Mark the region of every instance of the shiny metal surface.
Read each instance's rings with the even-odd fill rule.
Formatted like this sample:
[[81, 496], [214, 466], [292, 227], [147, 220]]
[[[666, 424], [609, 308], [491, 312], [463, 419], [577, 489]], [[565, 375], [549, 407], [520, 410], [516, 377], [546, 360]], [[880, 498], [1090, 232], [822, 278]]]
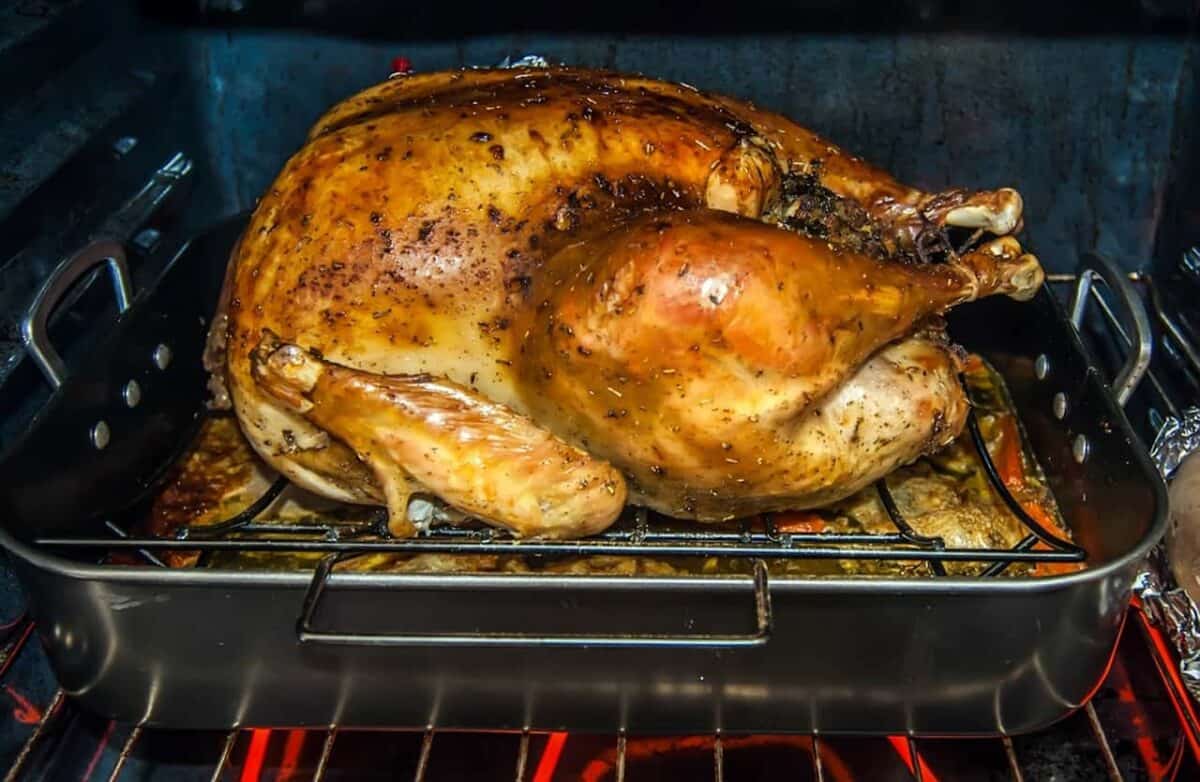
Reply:
[[47, 327], [50, 316], [74, 284], [83, 276], [101, 264], [107, 265], [116, 297], [118, 311], [123, 313], [129, 308], [133, 293], [124, 250], [118, 242], [111, 240], [101, 240], [90, 244], [62, 263], [42, 286], [21, 325], [21, 334], [28, 353], [51, 385], [56, 388], [62, 385], [66, 372], [62, 359], [49, 341]]
[[327, 730], [320, 755], [312, 778], [312, 782], [321, 782], [325, 776], [329, 761], [338, 732], [337, 726], [331, 725]]
[[1101, 750], [1110, 782], [1123, 782], [1123, 777], [1117, 763], [1104, 730], [1096, 713], [1094, 705], [1090, 701], [1084, 708], [1092, 732], [1096, 739], [1097, 745]]
[[96, 450], [102, 450], [106, 448], [111, 440], [111, 429], [106, 421], [101, 420], [92, 426], [89, 436], [93, 446]]
[[122, 391], [122, 398], [127, 406], [131, 408], [137, 407], [141, 400], [141, 388], [135, 379], [127, 382]]
[[230, 730], [222, 743], [220, 753], [214, 766], [210, 782], [218, 782], [223, 778], [226, 766], [229, 762], [233, 747], [237, 740], [239, 731], [235, 730]]
[[1062, 420], [1065, 416], [1069, 408], [1069, 402], [1065, 393], [1059, 392], [1054, 395], [1052, 402], [1052, 411], [1056, 419]]
[[[1077, 283], [1071, 306], [1071, 320], [1077, 330], [1082, 330], [1089, 300], [1094, 297], [1101, 308], [1105, 310], [1116, 331], [1131, 349], [1125, 363], [1111, 384], [1114, 396], [1120, 406], [1126, 403], [1149, 368], [1153, 343], [1153, 336], [1148, 317], [1128, 277], [1110, 261], [1094, 253], [1085, 253], [1082, 257]], [[1096, 279], [1101, 280], [1116, 294], [1115, 298], [1121, 310], [1120, 317], [1113, 317], [1108, 304], [1093, 288]]]
[[[314, 627], [314, 619], [335, 565], [345, 556], [333, 553], [325, 557], [317, 567], [305, 596], [296, 629], [297, 638], [301, 644], [385, 647], [467, 647], [472, 648], [535, 647], [626, 648], [664, 649], [691, 648], [724, 649], [764, 646], [770, 640], [773, 622], [767, 565], [761, 560], [754, 560], [751, 580], [754, 612], [751, 632], [694, 632], [678, 633], [648, 632], [632, 633], [624, 631], [612, 634], [566, 633], [531, 633], [516, 631], [485, 632], [477, 628], [463, 632], [428, 633], [417, 630], [391, 633], [319, 630]], [[746, 579], [736, 578], [729, 581], [742, 582]]]
[[109, 782], [116, 782], [120, 779], [121, 774], [127, 763], [134, 748], [141, 736], [143, 729], [142, 725], [138, 724], [133, 726], [130, 730], [123, 744], [108, 778]]
[[1072, 453], [1073, 457], [1077, 463], [1082, 464], [1085, 462], [1090, 454], [1090, 443], [1085, 435], [1077, 435], [1072, 443]]

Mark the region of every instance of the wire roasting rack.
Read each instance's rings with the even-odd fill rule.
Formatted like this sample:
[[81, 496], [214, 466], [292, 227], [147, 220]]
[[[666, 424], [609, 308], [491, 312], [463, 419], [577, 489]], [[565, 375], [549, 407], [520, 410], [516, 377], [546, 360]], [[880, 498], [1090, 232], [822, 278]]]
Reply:
[[114, 537], [46, 537], [35, 540], [39, 546], [80, 549], [134, 550], [152, 564], [163, 566], [155, 551], [325, 553], [328, 567], [341, 560], [366, 553], [565, 557], [608, 556], [659, 558], [688, 557], [746, 558], [760, 560], [828, 559], [927, 562], [934, 575], [946, 575], [945, 561], [988, 563], [981, 575], [996, 576], [1015, 562], [1082, 562], [1087, 552], [1043, 526], [1026, 511], [1003, 482], [988, 450], [973, 412], [967, 417], [970, 438], [991, 488], [1025, 528], [1027, 534], [1012, 548], [965, 548], [948, 546], [943, 537], [919, 535], [909, 524], [889, 490], [886, 477], [874, 485], [895, 531], [890, 533], [790, 532], [778, 530], [771, 514], [764, 514], [758, 526], [747, 520], [732, 530], [728, 524], [712, 530], [656, 529], [646, 508], [631, 509], [622, 521], [604, 533], [581, 540], [517, 540], [501, 530], [438, 525], [419, 537], [400, 539], [388, 536], [385, 515], [381, 512], [373, 520], [348, 523], [300, 523], [264, 522], [257, 519], [289, 485], [287, 479], [279, 478], [255, 502], [230, 519], [208, 525], [180, 529], [173, 537], [131, 536], [113, 521], [105, 524]]

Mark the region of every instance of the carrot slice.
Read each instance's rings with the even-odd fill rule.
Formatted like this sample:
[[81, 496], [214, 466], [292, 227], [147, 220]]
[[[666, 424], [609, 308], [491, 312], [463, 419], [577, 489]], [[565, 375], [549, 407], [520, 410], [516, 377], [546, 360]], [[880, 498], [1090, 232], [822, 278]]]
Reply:
[[805, 511], [776, 513], [773, 518], [775, 529], [780, 532], [791, 533], [818, 533], [824, 531], [827, 525], [823, 517], [816, 513]]
[[997, 451], [994, 457], [997, 469], [1003, 482], [1012, 490], [1018, 490], [1024, 486], [1024, 470], [1021, 453], [1021, 437], [1014, 417], [1010, 415], [1001, 415], [996, 417], [1001, 433]]
[[[1045, 508], [1040, 503], [1032, 501], [1021, 502], [1023, 509], [1046, 529], [1064, 537], [1066, 533]], [[1034, 576], [1046, 576], [1076, 572], [1082, 570], [1085, 566], [1080, 562], [1039, 562], [1033, 567]], [[1040, 541], [1034, 545], [1034, 550], [1051, 550], [1050, 546]]]

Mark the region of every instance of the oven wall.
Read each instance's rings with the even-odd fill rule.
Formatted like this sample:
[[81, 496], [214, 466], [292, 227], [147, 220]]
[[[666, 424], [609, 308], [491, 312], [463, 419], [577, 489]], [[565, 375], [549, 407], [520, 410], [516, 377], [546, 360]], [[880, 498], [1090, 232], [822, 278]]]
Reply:
[[638, 71], [744, 97], [792, 117], [844, 147], [925, 188], [1016, 186], [1026, 198], [1028, 242], [1051, 271], [1071, 271], [1080, 252], [1097, 247], [1133, 270], [1149, 262], [1169, 174], [1181, 78], [1190, 44], [1181, 38], [1092, 36], [1071, 38], [943, 34], [779, 34], [744, 36], [503, 35], [436, 43], [361, 41], [294, 32], [239, 31], [188, 35], [188, 55], [207, 79], [199, 111], [224, 203], [230, 209], [249, 208], [318, 115], [333, 102], [385, 77], [393, 56], [408, 56], [417, 70], [488, 64], [532, 52], [565, 63]]
[[[141, 285], [148, 284], [185, 239], [231, 213], [249, 209], [319, 114], [339, 99], [386, 77], [394, 57], [407, 56], [417, 70], [489, 64], [531, 53], [566, 63], [639, 71], [753, 99], [794, 118], [906, 180], [927, 188], [1017, 186], [1026, 197], [1028, 242], [1051, 271], [1070, 271], [1081, 251], [1098, 248], [1128, 269], [1148, 268], [1152, 256], [1177, 259], [1180, 247], [1199, 239], [1191, 141], [1200, 118], [1194, 106], [1193, 3], [1183, 0], [1105, 4], [915, 0], [884, 4], [845, 0], [806, 0], [783, 12], [755, 0], [664, 5], [611, 0], [602, 7], [545, 2], [400, 5], [382, 0], [59, 0], [0, 4], [0, 411], [0, 445], [39, 407], [47, 390], [24, 356], [16, 328], [36, 289], [62, 257], [78, 248], [175, 151], [191, 156], [195, 166], [186, 198], [154, 221], [162, 239], [148, 250], [131, 247], [131, 266]], [[54, 319], [52, 334], [68, 355], [83, 353], [112, 317], [107, 291], [94, 287], [68, 314]], [[118, 154], [114, 144], [125, 136], [138, 139], [133, 149]]]

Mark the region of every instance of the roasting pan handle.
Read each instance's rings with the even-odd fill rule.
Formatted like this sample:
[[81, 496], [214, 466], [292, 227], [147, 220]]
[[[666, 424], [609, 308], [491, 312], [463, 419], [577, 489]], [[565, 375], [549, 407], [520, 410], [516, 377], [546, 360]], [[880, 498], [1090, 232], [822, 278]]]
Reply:
[[51, 385], [55, 388], [61, 387], [66, 375], [66, 368], [60, 356], [50, 343], [48, 335], [48, 321], [50, 316], [76, 281], [99, 265], [106, 263], [114, 289], [118, 311], [122, 314], [129, 308], [133, 294], [124, 248], [116, 240], [104, 239], [90, 243], [55, 269], [37, 294], [21, 324], [22, 339], [28, 353]]
[[[1079, 273], [1071, 307], [1071, 318], [1076, 330], [1081, 333], [1089, 300], [1095, 299], [1106, 319], [1129, 349], [1129, 354], [1124, 365], [1110, 386], [1117, 402], [1123, 407], [1139, 384], [1150, 365], [1153, 338], [1149, 319], [1144, 305], [1128, 277], [1107, 259], [1094, 253], [1085, 253], [1081, 259]], [[1101, 297], [1095, 287], [1096, 279], [1102, 280], [1112, 293], [1119, 313], [1114, 313], [1106, 300]], [[1132, 329], [1132, 339], [1128, 329]]]
[[192, 161], [181, 153], [175, 153], [161, 166], [138, 192], [107, 218], [91, 242], [59, 265], [40, 289], [21, 324], [22, 337], [26, 350], [51, 385], [56, 389], [62, 385], [66, 375], [66, 369], [61, 357], [48, 341], [48, 319], [79, 279], [101, 264], [107, 264], [115, 291], [118, 311], [124, 313], [134, 298], [123, 242], [134, 239], [134, 232], [166, 207], [172, 198], [189, 179], [193, 167]]
[[773, 620], [766, 564], [761, 560], [755, 561], [751, 582], [753, 589], [756, 630], [743, 634], [624, 634], [600, 635], [500, 633], [360, 633], [315, 629], [313, 624], [318, 605], [337, 562], [362, 552], [339, 552], [324, 557], [317, 567], [305, 595], [301, 613], [296, 626], [300, 643], [385, 647], [524, 647], [691, 648], [728, 648], [761, 646], [767, 643], [772, 632]]

